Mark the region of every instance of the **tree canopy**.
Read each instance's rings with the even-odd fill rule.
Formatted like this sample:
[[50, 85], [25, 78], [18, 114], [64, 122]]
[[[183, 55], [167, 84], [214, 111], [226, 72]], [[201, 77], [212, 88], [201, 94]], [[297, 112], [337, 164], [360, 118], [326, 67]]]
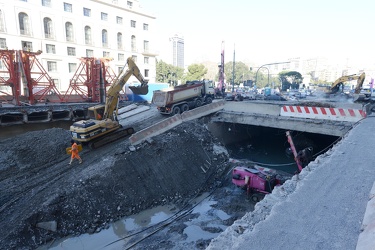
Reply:
[[285, 91], [288, 89], [297, 89], [299, 88], [299, 84], [302, 83], [303, 79], [302, 75], [299, 72], [295, 71], [283, 71], [279, 73], [279, 76], [282, 82], [282, 90]]
[[207, 68], [202, 64], [193, 64], [189, 66], [188, 67], [188, 71], [185, 77], [185, 81], [200, 80], [202, 79], [207, 72]]
[[177, 85], [177, 81], [181, 79], [182, 79], [184, 73], [184, 69], [166, 63], [161, 60], [157, 62], [156, 67], [156, 81], [159, 82], [168, 83], [172, 85]]

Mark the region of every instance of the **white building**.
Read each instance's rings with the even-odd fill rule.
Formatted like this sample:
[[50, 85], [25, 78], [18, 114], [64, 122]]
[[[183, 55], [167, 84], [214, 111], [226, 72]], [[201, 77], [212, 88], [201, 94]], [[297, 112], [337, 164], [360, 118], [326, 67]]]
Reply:
[[[155, 82], [156, 70], [156, 53], [154, 48], [155, 34], [154, 28], [155, 17], [148, 14], [139, 6], [138, 0], [81, 0], [77, 1], [69, 0], [0, 0], [0, 48], [14, 50], [26, 49], [35, 52], [39, 50], [43, 52], [38, 58], [44, 68], [55, 82], [58, 89], [63, 92], [69, 88], [69, 81], [73, 76], [80, 62], [79, 57], [94, 57], [98, 58], [109, 57], [114, 59], [110, 64], [111, 68], [117, 73], [123, 68], [128, 57], [133, 57], [144, 76], [150, 82]], [[137, 81], [134, 77], [128, 82]]]
[[173, 36], [170, 39], [172, 51], [172, 65], [175, 66], [182, 68], [184, 68], [184, 38], [180, 35], [177, 34]]

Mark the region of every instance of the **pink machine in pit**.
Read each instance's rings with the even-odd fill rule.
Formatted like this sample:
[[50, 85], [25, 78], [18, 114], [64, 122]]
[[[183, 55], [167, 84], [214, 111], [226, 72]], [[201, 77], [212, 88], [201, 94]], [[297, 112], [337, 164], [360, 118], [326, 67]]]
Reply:
[[244, 166], [235, 167], [232, 172], [232, 183], [241, 188], [247, 190], [248, 195], [250, 196], [253, 201], [257, 202], [263, 198], [265, 194], [271, 193], [275, 186], [280, 185], [284, 182], [284, 178], [281, 178], [278, 173], [274, 170], [257, 166], [256, 165], [251, 167], [242, 167]]
[[[290, 178], [286, 173], [282, 173], [275, 170], [254, 165], [249, 167], [239, 166], [235, 167], [232, 171], [232, 183], [241, 188], [247, 191], [248, 196], [255, 202], [257, 202], [264, 198], [265, 194], [271, 193], [275, 186], [283, 184], [286, 180]], [[300, 173], [302, 170], [302, 163], [300, 158], [298, 155], [292, 139], [292, 136], [288, 130], [286, 133], [291, 150], [293, 153], [298, 169], [296, 173]], [[233, 163], [239, 163], [235, 160], [232, 160]]]

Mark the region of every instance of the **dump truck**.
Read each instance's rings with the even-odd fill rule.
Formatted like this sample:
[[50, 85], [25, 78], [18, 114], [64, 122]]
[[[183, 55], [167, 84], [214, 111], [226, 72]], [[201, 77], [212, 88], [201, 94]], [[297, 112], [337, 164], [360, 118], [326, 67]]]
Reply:
[[194, 108], [207, 104], [211, 103], [214, 98], [214, 88], [211, 81], [190, 81], [185, 84], [154, 91], [153, 94], [152, 103], [155, 104], [158, 110], [161, 114], [168, 115], [173, 115], [182, 113]]

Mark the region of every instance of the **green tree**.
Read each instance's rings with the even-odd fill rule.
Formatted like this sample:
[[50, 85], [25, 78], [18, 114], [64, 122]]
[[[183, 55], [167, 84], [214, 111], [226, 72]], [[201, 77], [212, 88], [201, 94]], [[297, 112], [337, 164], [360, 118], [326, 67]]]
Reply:
[[[246, 64], [242, 62], [235, 62], [235, 64], [234, 85], [238, 87], [240, 84], [247, 80], [253, 80], [254, 76], [254, 74]], [[225, 64], [224, 68], [226, 79], [227, 84], [233, 85], [233, 62], [229, 62]], [[218, 79], [218, 75], [217, 78], [215, 79]]]
[[299, 84], [302, 83], [303, 79], [302, 75], [299, 72], [295, 71], [284, 71], [279, 73], [279, 76], [281, 80], [282, 84], [282, 90], [285, 91], [288, 89], [297, 89], [299, 88]]
[[184, 69], [166, 63], [161, 60], [157, 62], [156, 67], [156, 81], [159, 82], [168, 83], [172, 85], [177, 85], [177, 81], [182, 79], [184, 71]]
[[207, 68], [202, 64], [193, 64], [189, 66], [188, 67], [188, 71], [185, 77], [185, 81], [200, 80], [202, 80], [204, 76], [207, 72]]

